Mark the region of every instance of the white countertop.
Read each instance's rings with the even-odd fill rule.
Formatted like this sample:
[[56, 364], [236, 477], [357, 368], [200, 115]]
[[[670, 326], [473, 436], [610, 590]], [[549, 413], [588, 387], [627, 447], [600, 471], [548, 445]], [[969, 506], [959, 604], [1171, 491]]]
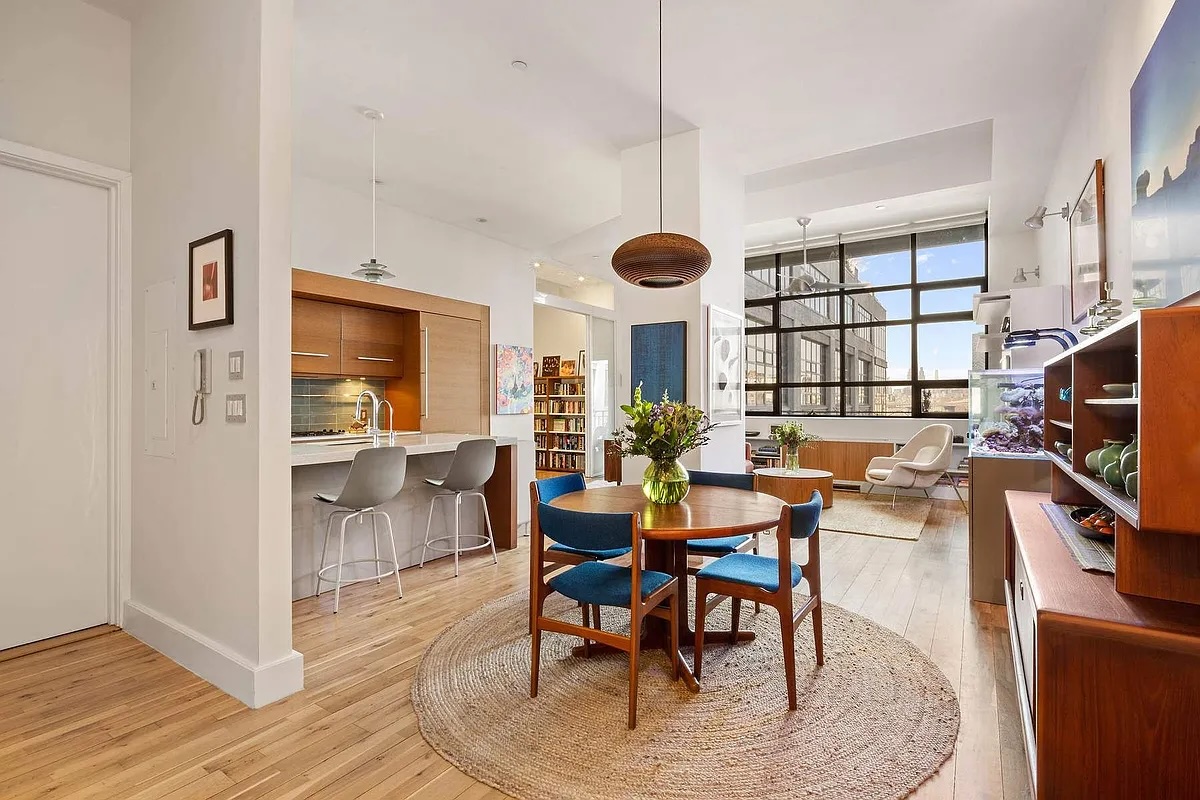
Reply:
[[[358, 451], [375, 445], [369, 440], [364, 441], [354, 440], [347, 442], [301, 442], [291, 444], [291, 461], [293, 467], [328, 463], [351, 462]], [[405, 447], [409, 455], [451, 452], [464, 440], [487, 438], [495, 439], [498, 446], [515, 445], [518, 441], [515, 437], [470, 435], [466, 434], [439, 433], [435, 434], [416, 434], [396, 435], [394, 445]], [[380, 446], [387, 446], [389, 442], [388, 434], [384, 433], [379, 436]]]

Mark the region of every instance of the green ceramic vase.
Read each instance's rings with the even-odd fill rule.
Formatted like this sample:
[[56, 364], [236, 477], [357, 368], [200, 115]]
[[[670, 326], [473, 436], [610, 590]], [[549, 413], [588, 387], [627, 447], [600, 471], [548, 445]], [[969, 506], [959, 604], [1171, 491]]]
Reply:
[[1136, 436], [1133, 436], [1130, 444], [1123, 449], [1119, 461], [1122, 480], [1138, 470], [1138, 444]]
[[1126, 493], [1132, 498], [1137, 498], [1138, 490], [1138, 478], [1139, 472], [1136, 470], [1126, 476], [1124, 485]]
[[1105, 446], [1101, 448], [1096, 459], [1096, 474], [1103, 477], [1105, 469], [1112, 464], [1118, 464], [1118, 474], [1119, 472], [1119, 461], [1123, 450], [1129, 443], [1121, 440], [1105, 439], [1103, 441]]
[[1099, 456], [1103, 449], [1104, 448], [1098, 448], [1087, 453], [1085, 457], [1085, 466], [1088, 471], [1099, 475], [1101, 471], [1099, 465]]
[[642, 484], [642, 490], [645, 497], [653, 503], [665, 505], [680, 503], [690, 491], [689, 473], [677, 459], [672, 461], [652, 461], [644, 473]]
[[1103, 480], [1112, 487], [1119, 489], [1124, 489], [1124, 479], [1121, 473], [1119, 461], [1113, 461], [1104, 468], [1102, 475]]

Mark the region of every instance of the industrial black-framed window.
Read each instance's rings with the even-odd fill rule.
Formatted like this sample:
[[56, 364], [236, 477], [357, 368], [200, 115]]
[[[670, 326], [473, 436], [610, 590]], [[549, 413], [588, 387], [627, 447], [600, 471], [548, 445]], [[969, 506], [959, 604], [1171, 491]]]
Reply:
[[[747, 414], [761, 416], [821, 416], [966, 417], [968, 404], [967, 373], [970, 369], [973, 334], [980, 329], [972, 323], [972, 295], [987, 289], [987, 225], [983, 223], [808, 249], [807, 267], [801, 250], [745, 258]], [[798, 294], [800, 276], [823, 281], [866, 285], [810, 294]]]

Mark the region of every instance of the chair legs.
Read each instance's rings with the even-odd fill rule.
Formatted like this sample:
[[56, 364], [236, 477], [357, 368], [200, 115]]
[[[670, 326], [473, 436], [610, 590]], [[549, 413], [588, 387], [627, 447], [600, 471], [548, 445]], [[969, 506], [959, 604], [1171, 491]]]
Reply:
[[531, 638], [531, 675], [530, 694], [531, 698], [536, 698], [538, 689], [541, 635], [541, 629], [536, 620], [542, 615], [545, 596], [538, 590], [534, 603], [534, 621]]
[[[326, 533], [322, 550], [321, 565], [317, 572], [316, 595], [320, 595], [322, 581], [335, 583], [335, 593], [334, 614], [340, 610], [340, 590], [342, 585], [373, 579], [380, 584], [384, 576], [395, 574], [397, 582], [398, 598], [403, 597], [397, 548], [390, 517], [387, 513], [370, 508], [360, 509], [338, 509], [331, 512], [328, 520]], [[374, 559], [359, 559], [345, 562], [345, 542], [347, 525], [352, 520], [362, 521], [365, 516], [371, 516]], [[379, 547], [379, 536], [377, 520], [380, 516], [384, 517], [388, 536], [392, 546], [393, 556], [390, 562], [392, 569], [386, 572], [380, 571], [381, 564], [386, 563], [380, 556]], [[343, 568], [347, 563], [353, 564], [368, 563], [375, 565], [376, 576], [343, 580]], [[338, 550], [338, 560], [336, 564], [326, 564], [332, 529], [336, 515], [341, 515]], [[326, 577], [325, 573], [336, 568], [336, 575], [332, 578]]]
[[824, 666], [823, 639], [822, 605], [818, 603], [811, 613], [813, 627], [816, 658], [818, 666]]
[[868, 484], [868, 488], [866, 494], [865, 492], [864, 498], [869, 497], [876, 485], [872, 484]]
[[[499, 564], [494, 541], [494, 534], [485, 497], [481, 492], [471, 491], [440, 494], [435, 494], [431, 500], [421, 560], [419, 566], [423, 567], [428, 550], [451, 552], [454, 558], [454, 576], [459, 577], [459, 563], [461, 553], [486, 547], [490, 549], [493, 556], [493, 564]], [[466, 534], [469, 539], [483, 540], [481, 544], [464, 548], [461, 544], [461, 516], [463, 495], [478, 497], [481, 503], [486, 535], [474, 534]], [[452, 535], [435, 538], [431, 538], [432, 521], [436, 504], [439, 499], [454, 497], [454, 522]], [[439, 547], [436, 543], [453, 541], [453, 548]]]
[[636, 728], [638, 681], [638, 665], [641, 636], [637, 635], [637, 624], [631, 628], [629, 662], [629, 669], [628, 728], [631, 730]]
[[693, 673], [697, 681], [701, 678], [705, 627], [708, 593], [701, 593], [697, 586], [696, 606], [694, 659]]
[[741, 598], [733, 597], [731, 605], [731, 614], [732, 618], [731, 627], [731, 631], [733, 635], [733, 641], [736, 641], [736, 636], [740, 628], [741, 602]]
[[780, 614], [783, 652], [788, 693], [789, 710], [796, 710], [797, 704], [795, 649], [795, 627], [790, 615]]

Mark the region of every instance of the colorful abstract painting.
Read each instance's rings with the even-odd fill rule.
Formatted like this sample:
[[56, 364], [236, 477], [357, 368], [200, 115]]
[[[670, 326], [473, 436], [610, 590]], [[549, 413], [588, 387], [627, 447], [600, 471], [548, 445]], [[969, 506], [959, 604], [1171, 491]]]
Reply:
[[496, 345], [496, 414], [503, 415], [531, 414], [533, 409], [533, 395], [534, 361], [532, 348], [514, 345]]

